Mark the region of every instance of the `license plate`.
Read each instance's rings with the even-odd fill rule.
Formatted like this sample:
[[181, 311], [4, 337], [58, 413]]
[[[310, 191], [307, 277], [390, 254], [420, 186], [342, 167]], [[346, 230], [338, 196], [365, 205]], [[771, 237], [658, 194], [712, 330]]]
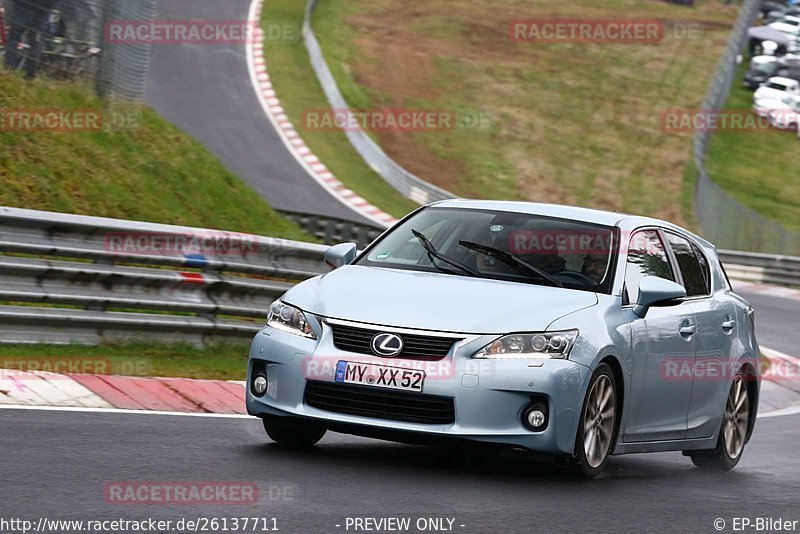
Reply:
[[421, 392], [425, 377], [424, 371], [364, 363], [338, 361], [335, 376], [335, 382], [372, 386], [382, 388]]

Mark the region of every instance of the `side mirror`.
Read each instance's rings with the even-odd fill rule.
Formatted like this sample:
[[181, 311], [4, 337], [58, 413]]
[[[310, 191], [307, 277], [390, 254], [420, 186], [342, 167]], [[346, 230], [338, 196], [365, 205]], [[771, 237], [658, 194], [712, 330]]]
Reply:
[[633, 308], [633, 312], [639, 317], [644, 318], [649, 308], [655, 305], [665, 305], [672, 301], [686, 296], [686, 292], [685, 288], [678, 284], [660, 277], [650, 276], [646, 276], [639, 281], [637, 302]]
[[354, 243], [342, 243], [333, 246], [327, 249], [324, 254], [324, 262], [334, 269], [351, 263], [355, 258], [357, 254], [357, 245]]

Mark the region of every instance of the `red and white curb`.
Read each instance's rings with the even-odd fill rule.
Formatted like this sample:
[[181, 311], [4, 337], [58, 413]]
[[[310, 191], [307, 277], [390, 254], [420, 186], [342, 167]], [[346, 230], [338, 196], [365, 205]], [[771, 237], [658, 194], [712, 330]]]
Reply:
[[161, 413], [208, 414], [246, 414], [244, 382], [174, 378], [158, 378], [105, 375], [73, 374], [68, 375], [35, 371], [0, 370], [0, 407], [67, 407], [87, 409], [104, 409]]
[[263, 31], [260, 26], [260, 22], [264, 0], [253, 0], [249, 8], [248, 21], [254, 28], [254, 38], [248, 41], [246, 48], [248, 68], [254, 89], [264, 111], [287, 148], [306, 172], [337, 200], [355, 212], [383, 227], [390, 227], [397, 219], [378, 208], [346, 187], [311, 151], [300, 136], [288, 117], [277, 96], [270, 79], [264, 55]]
[[[77, 374], [62, 375], [48, 372], [7, 370], [0, 369], [0, 409], [18, 409], [162, 415], [246, 418], [245, 395], [245, 382], [176, 378], [159, 378]], [[784, 407], [759, 413], [759, 419], [800, 414], [800, 394], [793, 384], [783, 391], [772, 391], [781, 385], [781, 377], [771, 377], [766, 374], [762, 383], [762, 395], [766, 401], [771, 394], [776, 404], [780, 398]], [[774, 365], [790, 365], [792, 369], [800, 369], [800, 360], [763, 347], [762, 352], [772, 360]]]
[[[767, 404], [777, 399], [793, 399], [788, 402], [789, 406], [758, 414], [759, 419], [800, 413], [800, 384], [796, 383], [800, 375], [800, 359], [794, 357], [769, 348], [761, 347], [762, 355], [769, 359], [771, 363], [769, 369], [762, 375], [762, 400], [766, 400]], [[780, 388], [782, 391], [772, 392], [769, 388]]]

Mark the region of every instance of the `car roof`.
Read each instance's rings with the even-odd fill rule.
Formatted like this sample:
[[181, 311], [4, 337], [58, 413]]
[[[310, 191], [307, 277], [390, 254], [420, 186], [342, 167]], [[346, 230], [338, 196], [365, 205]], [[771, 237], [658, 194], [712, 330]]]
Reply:
[[792, 79], [778, 76], [769, 79], [767, 83], [780, 83], [784, 85], [787, 85], [799, 83], [797, 81]]

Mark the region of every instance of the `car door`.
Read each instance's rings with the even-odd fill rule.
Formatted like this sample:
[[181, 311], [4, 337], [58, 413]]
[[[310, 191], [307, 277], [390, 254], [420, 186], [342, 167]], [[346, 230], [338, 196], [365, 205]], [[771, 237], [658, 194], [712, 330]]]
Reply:
[[[687, 427], [686, 419], [693, 385], [691, 371], [695, 356], [695, 315], [689, 302], [680, 301], [669, 305], [651, 307], [643, 319], [631, 312], [632, 370], [630, 399], [624, 435], [624, 442], [643, 442], [685, 438]], [[632, 305], [636, 302], [639, 281], [645, 276], [656, 276], [680, 283], [679, 275], [666, 248], [660, 229], [641, 229], [632, 235], [628, 248], [625, 282], [626, 302]]]
[[694, 368], [692, 373], [693, 381], [692, 393], [687, 416], [687, 438], [710, 438], [719, 427], [732, 374], [737, 370], [730, 368], [729, 357], [733, 350], [736, 328], [736, 309], [724, 288], [713, 289], [709, 262], [699, 246], [683, 236], [667, 231], [665, 235], [671, 253], [678, 267], [687, 295], [687, 300], [694, 312], [697, 325], [696, 342], [697, 348]]

